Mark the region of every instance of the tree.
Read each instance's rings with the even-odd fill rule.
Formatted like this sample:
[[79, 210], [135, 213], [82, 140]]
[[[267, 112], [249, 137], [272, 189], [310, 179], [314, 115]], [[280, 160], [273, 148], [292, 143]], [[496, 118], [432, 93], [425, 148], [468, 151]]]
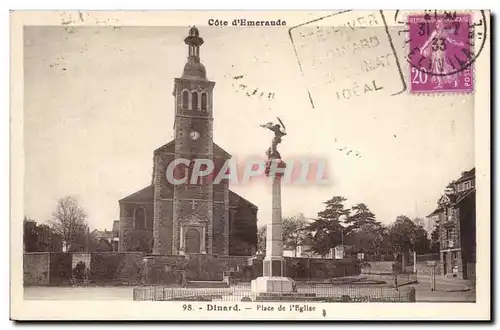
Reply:
[[265, 225], [258, 227], [257, 239], [258, 237], [257, 251], [265, 255], [266, 251], [266, 241], [267, 229], [266, 225]]
[[376, 221], [375, 216], [363, 202], [353, 206], [350, 213], [346, 218], [344, 222], [346, 229], [345, 240], [349, 245], [353, 245], [358, 252], [371, 253], [376, 254], [380, 253], [383, 241], [383, 236], [384, 232], [380, 222]]
[[52, 214], [53, 219], [50, 223], [53, 231], [62, 238], [64, 246], [66, 251], [74, 251], [75, 245], [79, 245], [84, 244], [84, 239], [87, 235], [88, 229], [86, 218], [87, 216], [83, 208], [79, 206], [78, 202], [75, 197], [67, 196], [59, 199], [57, 202], [56, 208]]
[[416, 225], [405, 215], [401, 215], [396, 218], [396, 220], [390, 229], [390, 234], [391, 242], [394, 248], [394, 252], [398, 253], [407, 252], [413, 248], [413, 239], [415, 235], [414, 233]]
[[427, 232], [423, 227], [424, 226], [416, 226], [414, 233], [413, 243], [414, 245], [413, 250], [420, 254], [425, 254], [430, 252], [430, 241], [428, 237]]
[[432, 253], [438, 253], [440, 250], [439, 230], [439, 229], [438, 225], [431, 234], [430, 251]]
[[303, 241], [306, 236], [306, 228], [308, 225], [308, 221], [302, 213], [295, 216], [288, 217], [284, 219], [282, 224], [283, 232], [283, 246], [296, 251], [297, 247], [301, 245]]
[[312, 245], [311, 250], [320, 255], [326, 255], [330, 249], [342, 243], [342, 237], [344, 229], [340, 223], [340, 219], [349, 215], [349, 210], [344, 208], [343, 203], [347, 200], [343, 197], [339, 196], [334, 196], [333, 198], [325, 202], [326, 206], [325, 210], [318, 213], [318, 218], [305, 229], [311, 232]]
[[357, 252], [362, 252], [372, 254], [379, 254], [383, 253], [384, 249], [384, 240], [385, 228], [378, 224], [366, 224], [355, 230], [350, 232], [345, 236], [345, 241], [347, 245], [352, 245]]
[[60, 236], [53, 232], [53, 231], [48, 225], [44, 224], [38, 224], [33, 220], [25, 217], [23, 223], [23, 232], [24, 252], [62, 252], [62, 241]]
[[390, 231], [391, 241], [395, 249], [395, 252], [400, 253], [412, 250], [418, 253], [428, 253], [430, 244], [425, 230], [422, 226], [418, 226], [406, 216], [402, 215], [398, 216]]
[[346, 225], [346, 232], [350, 233], [351, 232], [355, 232], [361, 230], [365, 230], [372, 227], [379, 227], [380, 223], [375, 220], [375, 216], [363, 202], [359, 204], [355, 205], [351, 208], [351, 213], [346, 218], [344, 222]]
[[38, 238], [38, 234], [36, 228], [37, 227], [36, 222], [32, 220], [25, 217], [23, 223], [23, 241], [24, 251], [27, 252], [38, 252], [37, 246]]

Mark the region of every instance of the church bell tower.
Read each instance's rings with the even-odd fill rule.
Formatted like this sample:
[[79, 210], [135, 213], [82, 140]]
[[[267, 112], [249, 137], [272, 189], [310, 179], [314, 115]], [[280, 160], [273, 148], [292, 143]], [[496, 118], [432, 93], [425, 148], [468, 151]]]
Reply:
[[[200, 59], [200, 49], [204, 42], [196, 27], [192, 27], [184, 41], [188, 48], [188, 57], [181, 77], [175, 79], [173, 95], [175, 99], [175, 123], [174, 127], [175, 153], [174, 157], [188, 159], [192, 161], [199, 159], [213, 160], [213, 90], [215, 83], [206, 79], [206, 70]], [[173, 234], [172, 245], [172, 254], [201, 253], [212, 254], [213, 198], [213, 187], [209, 179], [204, 178], [191, 183], [191, 177], [187, 176], [188, 182], [182, 184], [174, 185], [172, 230]], [[185, 168], [187, 175], [190, 169]]]

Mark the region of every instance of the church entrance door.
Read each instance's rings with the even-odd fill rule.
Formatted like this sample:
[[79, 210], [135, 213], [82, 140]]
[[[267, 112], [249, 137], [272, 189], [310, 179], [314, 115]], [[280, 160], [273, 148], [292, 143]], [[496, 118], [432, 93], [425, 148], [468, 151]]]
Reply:
[[201, 243], [200, 234], [198, 230], [191, 228], [186, 232], [185, 243], [186, 248], [185, 251], [187, 253], [200, 253], [200, 247]]

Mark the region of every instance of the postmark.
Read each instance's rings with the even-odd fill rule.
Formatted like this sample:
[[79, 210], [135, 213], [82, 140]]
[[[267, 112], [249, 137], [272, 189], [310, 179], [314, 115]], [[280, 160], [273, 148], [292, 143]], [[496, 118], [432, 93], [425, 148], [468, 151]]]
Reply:
[[290, 37], [301, 73], [305, 80], [310, 101], [313, 108], [320, 108], [331, 107], [332, 102], [342, 102], [374, 96], [387, 95], [398, 95], [406, 90], [406, 86], [399, 61], [382, 11], [355, 12], [349, 11], [344, 11], [323, 17], [292, 27], [289, 32]]
[[486, 37], [486, 22], [483, 11], [479, 17], [467, 12], [427, 10], [420, 13], [412, 13], [405, 15], [396, 12], [395, 19], [399, 24], [404, 17], [405, 30], [398, 31], [406, 34], [406, 59], [409, 64], [408, 84], [411, 92], [416, 93], [429, 93], [446, 92], [469, 93], [474, 90], [474, 62], [481, 53]]

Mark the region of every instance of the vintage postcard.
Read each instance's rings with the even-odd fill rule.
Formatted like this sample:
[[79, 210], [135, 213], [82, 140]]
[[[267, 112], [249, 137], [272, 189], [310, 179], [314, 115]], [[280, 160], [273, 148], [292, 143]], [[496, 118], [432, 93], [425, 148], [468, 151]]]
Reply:
[[486, 10], [449, 10], [285, 11], [127, 11], [12, 11], [11, 25], [11, 319], [22, 320], [490, 320], [490, 12]]

